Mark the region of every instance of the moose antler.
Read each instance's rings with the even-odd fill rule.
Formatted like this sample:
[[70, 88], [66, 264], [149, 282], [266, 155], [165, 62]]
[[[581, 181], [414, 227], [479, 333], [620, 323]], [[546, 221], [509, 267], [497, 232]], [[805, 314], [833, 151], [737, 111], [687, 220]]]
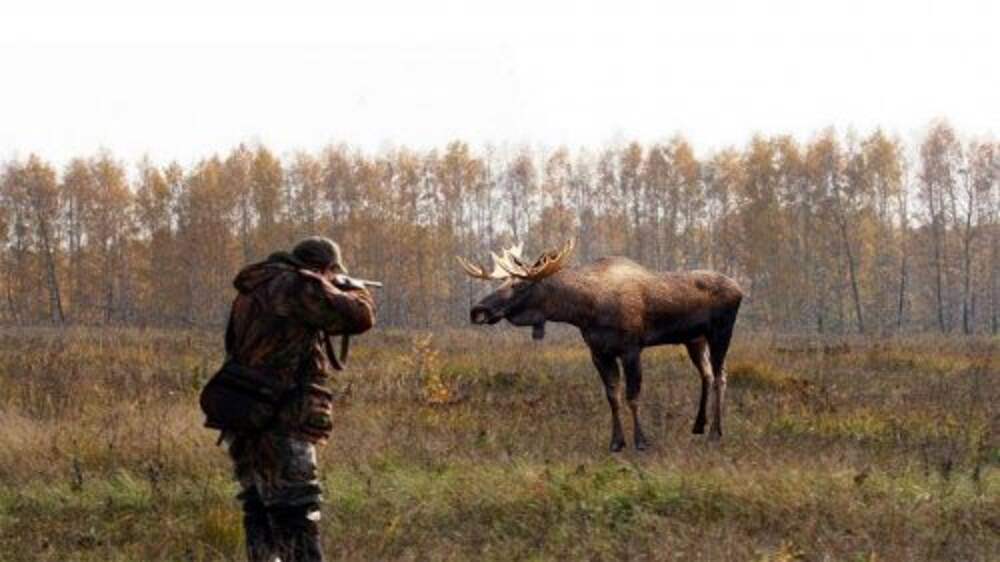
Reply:
[[[474, 278], [485, 280], [504, 279], [508, 278], [509, 274], [505, 271], [500, 269], [495, 263], [493, 273], [487, 273], [485, 269], [482, 265], [471, 263], [462, 257], [456, 256], [457, 260], [468, 275]], [[495, 255], [493, 260], [496, 260]]]
[[532, 265], [528, 265], [521, 256], [523, 245], [521, 244], [504, 250], [501, 256], [491, 252], [491, 256], [494, 263], [493, 273], [487, 274], [484, 267], [472, 264], [460, 257], [458, 259], [466, 273], [475, 278], [487, 280], [498, 279], [504, 279], [512, 277], [532, 281], [538, 281], [555, 273], [562, 269], [566, 259], [574, 248], [574, 240], [569, 240], [560, 251], [551, 250], [545, 253]]
[[522, 250], [522, 243], [503, 250], [503, 258], [491, 252], [491, 256], [494, 264], [492, 272], [488, 273], [485, 267], [477, 263], [473, 263], [461, 257], [457, 256], [456, 257], [462, 267], [468, 275], [476, 279], [489, 280], [498, 280], [507, 279], [511, 277], [508, 269], [502, 266], [507, 265], [507, 260], [512, 259], [520, 260], [520, 253]]
[[557, 251], [551, 250], [543, 254], [533, 265], [526, 269], [525, 274], [518, 277], [533, 281], [538, 281], [554, 274], [563, 269], [566, 260], [573, 251], [575, 244], [575, 240], [571, 239], [564, 244], [563, 248]]

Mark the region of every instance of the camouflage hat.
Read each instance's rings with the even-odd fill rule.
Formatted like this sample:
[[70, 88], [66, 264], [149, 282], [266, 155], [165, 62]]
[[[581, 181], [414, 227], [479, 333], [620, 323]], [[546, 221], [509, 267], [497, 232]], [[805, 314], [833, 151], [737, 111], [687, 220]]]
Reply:
[[347, 269], [343, 266], [341, 252], [339, 246], [329, 238], [318, 236], [313, 236], [303, 240], [296, 245], [292, 252], [293, 256], [311, 268], [322, 270], [332, 266], [341, 273], [347, 273]]

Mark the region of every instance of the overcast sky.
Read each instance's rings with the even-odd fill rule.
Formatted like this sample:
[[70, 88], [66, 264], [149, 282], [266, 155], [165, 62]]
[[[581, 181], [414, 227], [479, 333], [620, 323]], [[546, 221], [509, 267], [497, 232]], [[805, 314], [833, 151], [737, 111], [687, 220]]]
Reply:
[[33, 1], [0, 10], [0, 159], [38, 153], [57, 162], [105, 148], [131, 162], [147, 153], [159, 163], [174, 159], [186, 164], [244, 141], [264, 143], [282, 154], [344, 141], [375, 151], [390, 145], [438, 146], [458, 137], [479, 146], [487, 142], [590, 146], [625, 140], [655, 141], [681, 131], [703, 151], [746, 141], [754, 132], [789, 132], [804, 138], [826, 125], [866, 132], [880, 125], [910, 141], [934, 117], [945, 116], [964, 133], [985, 136], [1000, 133], [1000, 0], [840, 0], [836, 1], [772, 0], [655, 2], [429, 1], [277, 2], [176, 0], [152, 7], [138, 1]]

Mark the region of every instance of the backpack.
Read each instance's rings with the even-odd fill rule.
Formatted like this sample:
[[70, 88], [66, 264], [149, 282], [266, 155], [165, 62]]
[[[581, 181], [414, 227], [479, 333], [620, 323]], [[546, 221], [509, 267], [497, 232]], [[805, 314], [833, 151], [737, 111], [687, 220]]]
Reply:
[[268, 428], [275, 420], [287, 396], [293, 393], [283, 385], [279, 378], [259, 369], [242, 366], [229, 359], [210, 379], [202, 390], [199, 399], [201, 408], [206, 417], [205, 426], [212, 429], [242, 431], [260, 431]]

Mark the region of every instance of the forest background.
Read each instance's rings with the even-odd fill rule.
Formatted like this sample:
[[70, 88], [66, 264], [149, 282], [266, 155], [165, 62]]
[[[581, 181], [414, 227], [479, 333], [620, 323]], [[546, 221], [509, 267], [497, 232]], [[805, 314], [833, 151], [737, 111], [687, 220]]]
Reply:
[[144, 159], [131, 166], [106, 150], [57, 166], [36, 155], [5, 161], [0, 176], [0, 323], [11, 325], [66, 324], [146, 326], [213, 326], [223, 323], [232, 292], [230, 281], [239, 268], [314, 233], [338, 240], [354, 273], [387, 281], [378, 298], [382, 326], [424, 328], [462, 325], [482, 286], [460, 272], [455, 255], [486, 259], [489, 250], [524, 240], [530, 253], [557, 246], [569, 237], [578, 240], [574, 261], [582, 264], [606, 255], [625, 255], [654, 270], [712, 268], [738, 279], [748, 294], [740, 324], [779, 333], [886, 334], [923, 332], [996, 333], [1000, 330], [1000, 147], [993, 139], [965, 138], [944, 119], [929, 124], [918, 144], [910, 146], [880, 129], [864, 135], [823, 130], [804, 143], [791, 136], [754, 136], [745, 146], [716, 149], [699, 158], [694, 147], [680, 134], [662, 143], [623, 142], [594, 149], [482, 146], [455, 141], [441, 148], [419, 151], [401, 147], [368, 154], [346, 143], [280, 157], [265, 145], [239, 145], [226, 154], [211, 154], [190, 167]]

